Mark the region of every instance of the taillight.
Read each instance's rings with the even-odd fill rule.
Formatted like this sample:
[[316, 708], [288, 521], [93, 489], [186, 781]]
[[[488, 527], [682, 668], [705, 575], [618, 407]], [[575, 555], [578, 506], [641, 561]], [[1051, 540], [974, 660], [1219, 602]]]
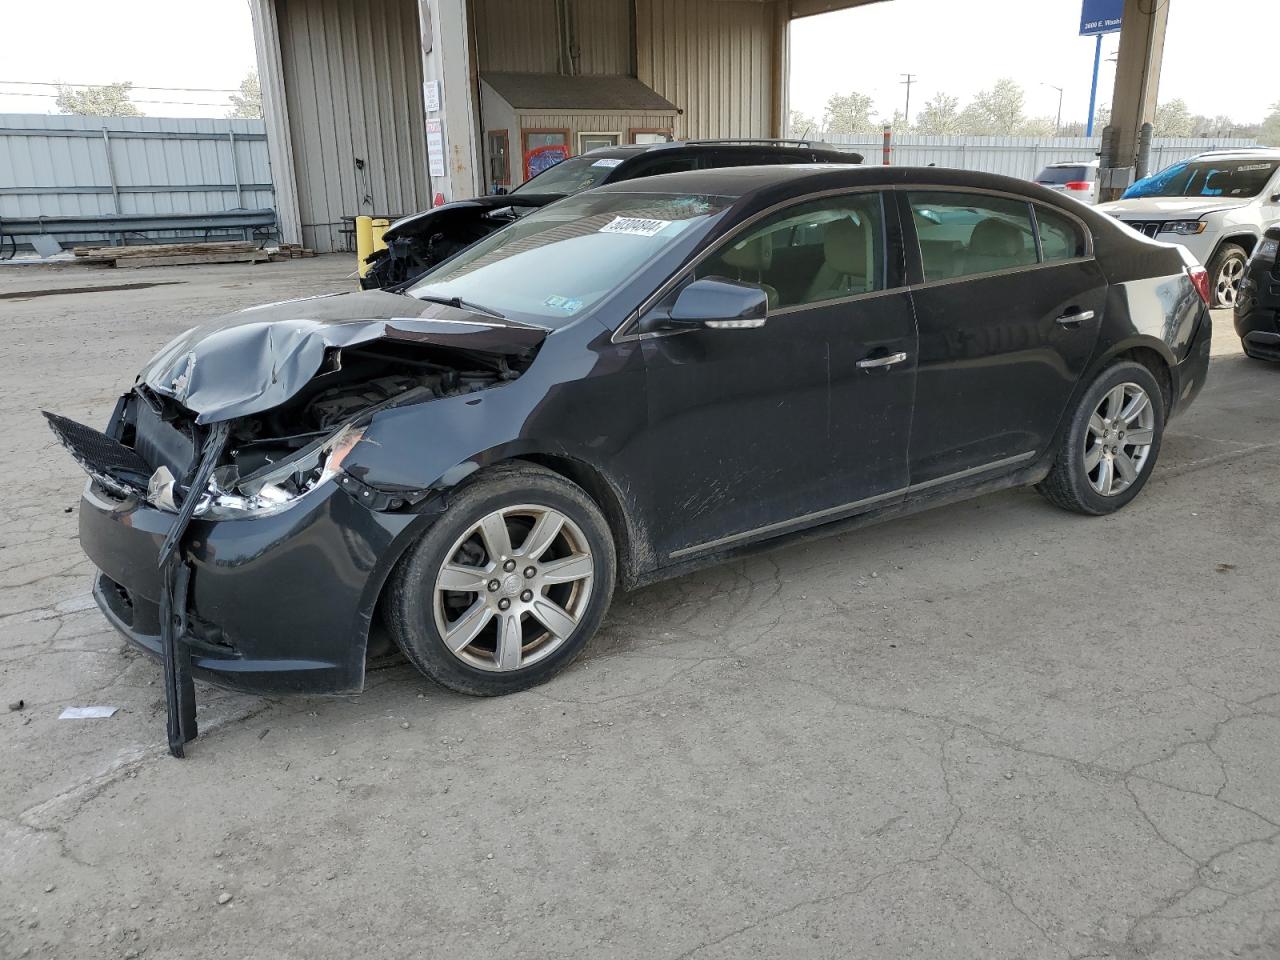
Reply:
[[1210, 305], [1209, 277], [1206, 269], [1201, 266], [1196, 266], [1187, 268], [1188, 275], [1202, 300], [1206, 306]]
[[1091, 183], [1087, 181], [1072, 181], [1066, 183], [1064, 187], [1068, 190], [1086, 191], [1091, 189]]

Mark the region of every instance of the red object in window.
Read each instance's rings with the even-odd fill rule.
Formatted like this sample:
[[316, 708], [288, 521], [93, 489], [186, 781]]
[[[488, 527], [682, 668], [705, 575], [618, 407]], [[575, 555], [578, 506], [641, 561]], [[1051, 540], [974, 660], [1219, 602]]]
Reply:
[[433, 199], [433, 207], [443, 206], [446, 201], [442, 192], [437, 192]]
[[1091, 189], [1091, 183], [1087, 181], [1070, 181], [1065, 184], [1065, 188], [1069, 190], [1086, 191]]
[[1189, 267], [1187, 272], [1200, 297], [1207, 307], [1210, 305], [1209, 277], [1206, 269], [1201, 266]]

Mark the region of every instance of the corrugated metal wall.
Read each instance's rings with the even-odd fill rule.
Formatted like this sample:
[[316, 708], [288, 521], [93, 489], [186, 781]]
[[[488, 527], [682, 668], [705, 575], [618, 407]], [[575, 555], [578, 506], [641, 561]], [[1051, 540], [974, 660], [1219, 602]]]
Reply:
[[636, 0], [637, 77], [685, 111], [678, 121], [677, 136], [693, 138], [770, 136], [772, 119], [775, 4], [729, 0]]
[[424, 208], [431, 199], [426, 157], [419, 24], [415, 0], [276, 0], [290, 129], [296, 168], [304, 245], [323, 251], [349, 249], [350, 237], [342, 232], [343, 218], [358, 215], [400, 215]]
[[[925, 166], [932, 165], [997, 173], [1030, 180], [1048, 163], [1072, 161], [1087, 162], [1097, 159], [1101, 138], [1056, 138], [895, 135], [892, 142], [891, 163], [897, 165]], [[1237, 138], [1231, 139], [1155, 138], [1152, 145], [1151, 168], [1153, 172], [1179, 160], [1208, 150], [1254, 146], [1257, 141]], [[868, 164], [881, 164], [883, 139], [881, 134], [824, 134], [813, 132], [810, 136], [862, 152]]]
[[561, 62], [561, 17], [569, 16], [574, 42], [571, 54], [574, 73], [627, 75], [631, 72], [630, 0], [474, 0], [471, 5], [480, 71], [556, 73], [569, 67]]
[[[141, 117], [113, 118], [26, 114], [0, 114], [0, 217], [199, 213], [240, 208], [259, 209], [273, 207], [263, 120], [194, 119]], [[104, 234], [58, 235], [68, 241], [106, 239]]]

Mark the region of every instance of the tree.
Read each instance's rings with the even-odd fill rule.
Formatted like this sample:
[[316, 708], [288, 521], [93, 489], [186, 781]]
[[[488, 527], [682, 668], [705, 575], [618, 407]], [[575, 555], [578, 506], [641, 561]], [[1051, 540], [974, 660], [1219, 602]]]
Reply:
[[229, 98], [233, 107], [225, 114], [229, 118], [241, 118], [254, 119], [263, 117], [261, 90], [257, 70], [251, 70], [241, 82], [239, 86], [239, 94], [232, 94]]
[[968, 133], [987, 135], [1013, 135], [1024, 122], [1023, 107], [1025, 98], [1023, 89], [1017, 82], [1009, 78], [1002, 78], [989, 90], [980, 91], [972, 102], [961, 114], [962, 128]]
[[799, 110], [792, 109], [789, 114], [788, 127], [788, 135], [794, 137], [805, 137], [817, 132], [819, 127], [818, 121], [810, 115]]
[[1194, 120], [1184, 100], [1179, 98], [1158, 105], [1153, 119], [1154, 135], [1161, 137], [1189, 137], [1193, 135], [1194, 127]]
[[915, 124], [917, 132], [921, 134], [939, 136], [957, 134], [961, 132], [959, 103], [959, 98], [939, 91], [917, 114]]
[[871, 97], [857, 92], [852, 92], [844, 96], [832, 95], [826, 103], [823, 126], [826, 133], [850, 134], [870, 131], [878, 128], [871, 118], [871, 112], [874, 105]]
[[118, 82], [110, 84], [77, 88], [59, 84], [57, 90], [56, 106], [61, 113], [90, 116], [141, 116], [142, 112], [129, 100], [132, 82]]
[[1272, 146], [1280, 146], [1280, 100], [1271, 105], [1270, 112], [1263, 122], [1257, 138], [1261, 143]]

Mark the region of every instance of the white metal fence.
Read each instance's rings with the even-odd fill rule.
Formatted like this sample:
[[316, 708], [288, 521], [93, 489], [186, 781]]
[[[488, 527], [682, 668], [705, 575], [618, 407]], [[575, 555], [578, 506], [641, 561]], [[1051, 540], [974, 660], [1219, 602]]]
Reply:
[[[891, 139], [890, 164], [898, 165], [949, 167], [1002, 174], [1023, 179], [1032, 179], [1046, 164], [1069, 161], [1086, 162], [1096, 160], [1101, 138], [1065, 137], [1045, 138], [1013, 137], [893, 135]], [[1257, 146], [1256, 140], [1237, 138], [1155, 138], [1152, 143], [1151, 167], [1152, 173], [1178, 160], [1207, 150]], [[812, 137], [863, 153], [866, 164], [882, 163], [883, 136], [877, 134], [816, 134]]]
[[[129, 117], [111, 118], [60, 115], [0, 114], [0, 220], [64, 217], [162, 217], [166, 215], [213, 214], [231, 210], [270, 208], [274, 206], [264, 120]], [[104, 233], [61, 235], [59, 240], [99, 240]], [[162, 231], [151, 236], [173, 235], [176, 231]]]

